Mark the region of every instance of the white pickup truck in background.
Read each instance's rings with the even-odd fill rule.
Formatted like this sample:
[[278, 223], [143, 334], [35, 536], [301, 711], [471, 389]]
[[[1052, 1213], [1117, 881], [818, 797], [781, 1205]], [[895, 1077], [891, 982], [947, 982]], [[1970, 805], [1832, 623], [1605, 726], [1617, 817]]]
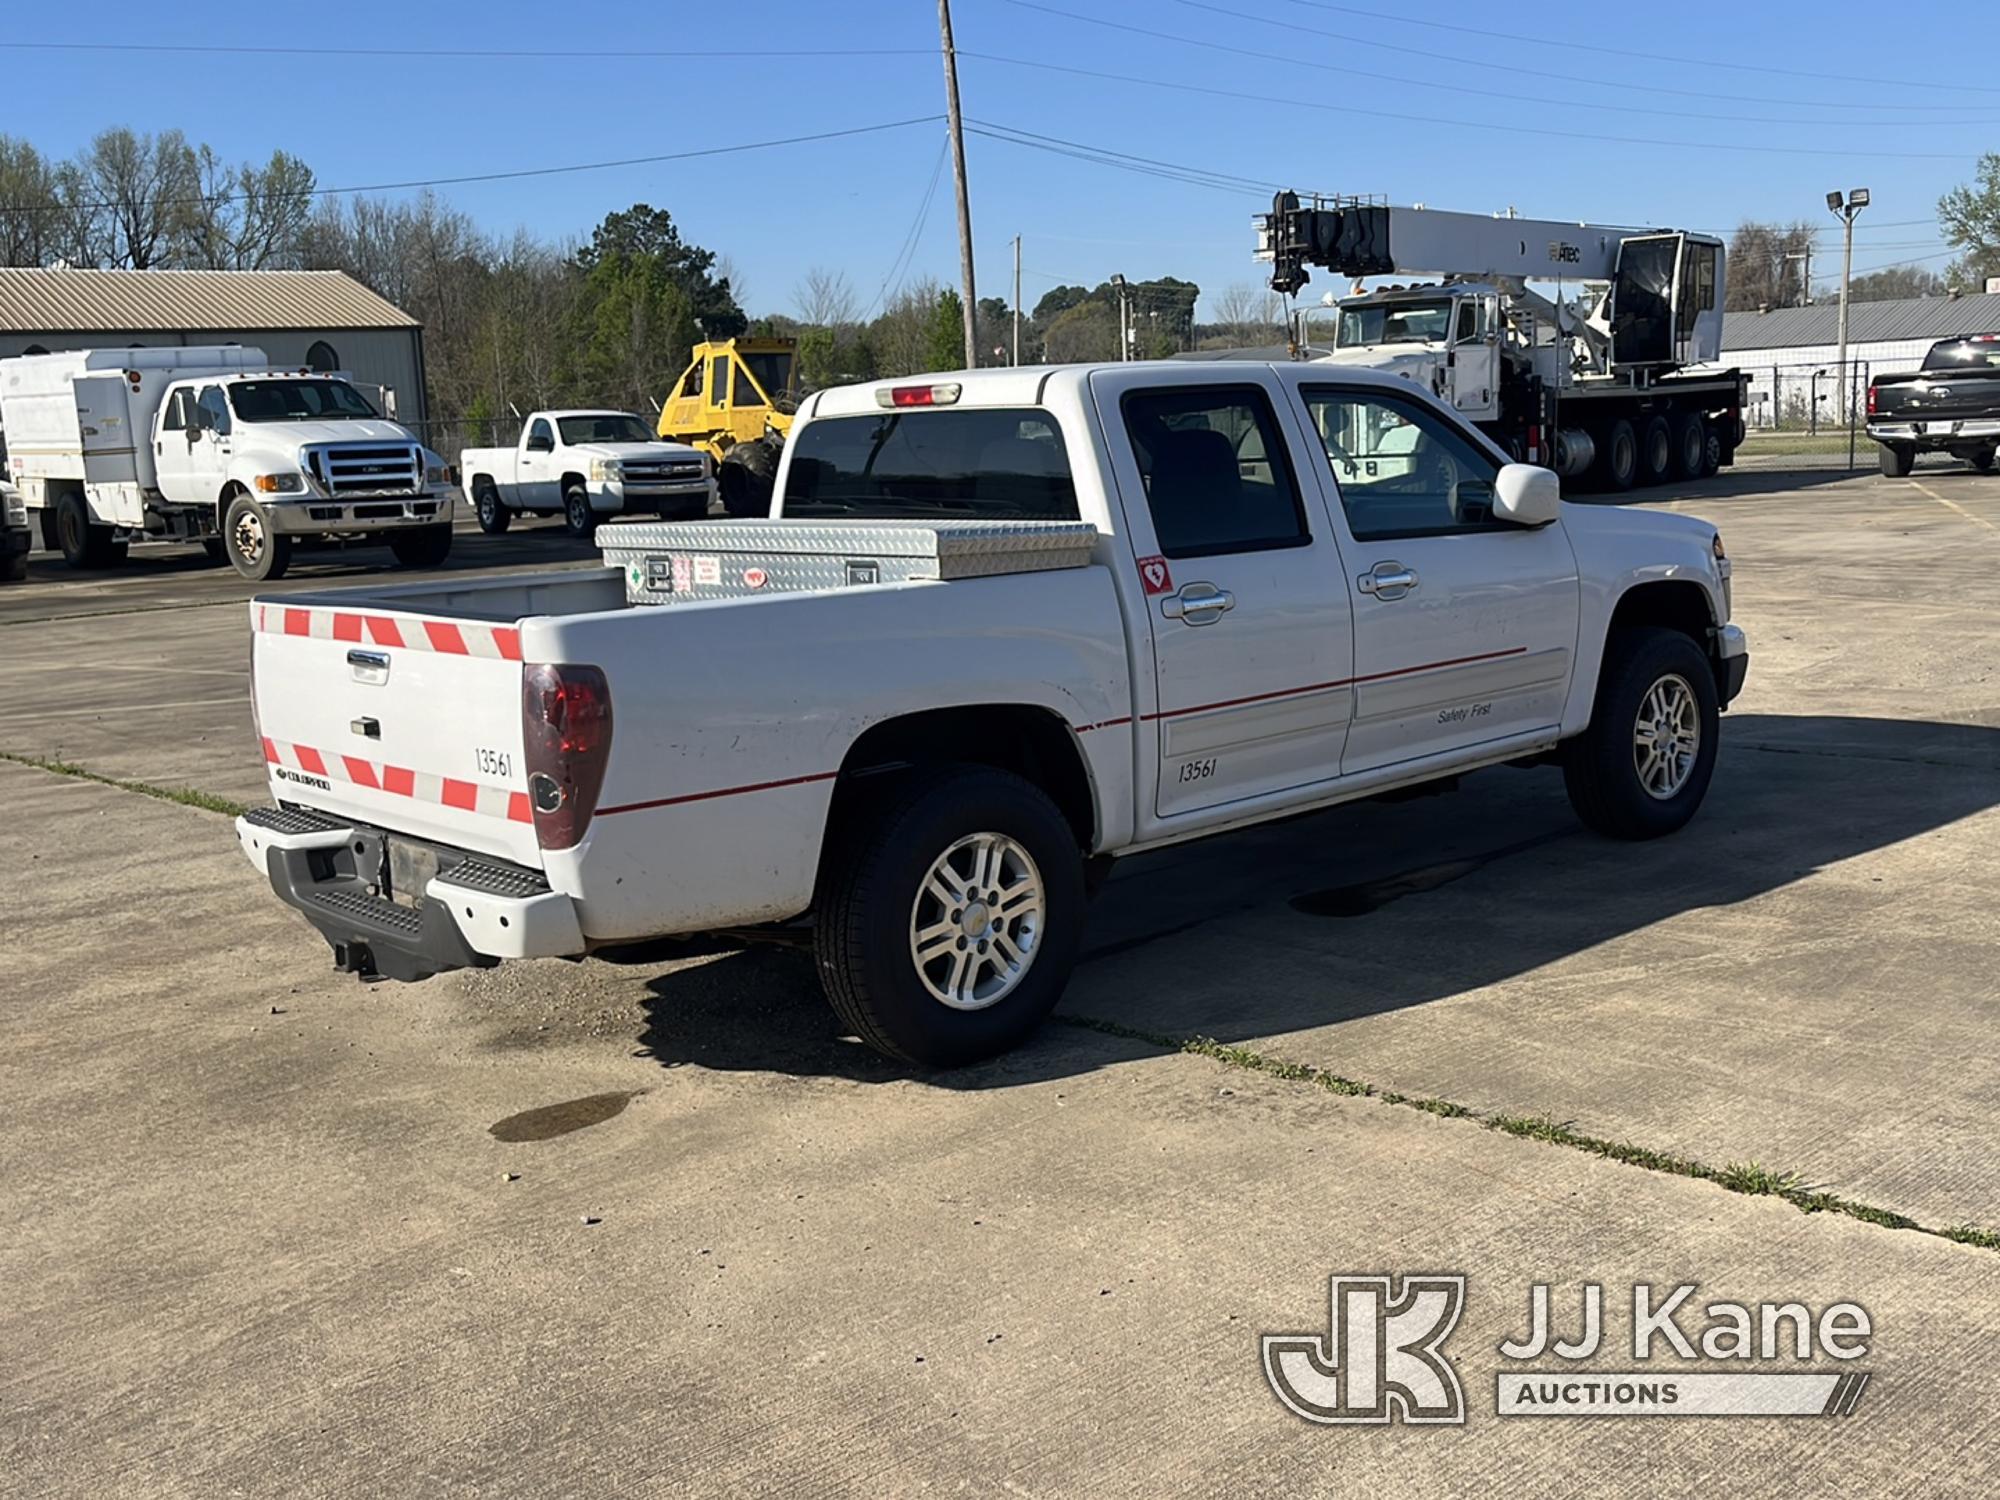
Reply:
[[621, 541], [626, 567], [254, 600], [255, 705], [276, 804], [238, 820], [240, 843], [258, 872], [326, 938], [342, 968], [397, 978], [810, 915], [825, 988], [843, 1019], [880, 1050], [930, 1066], [962, 1063], [1014, 1045], [1055, 1005], [1080, 947], [1088, 871], [1103, 860], [1506, 762], [1559, 761], [1578, 815], [1602, 834], [1642, 839], [1679, 829], [1700, 806], [1716, 762], [1720, 717], [1748, 666], [1715, 527], [1675, 514], [1563, 504], [1553, 473], [1517, 464], [1440, 402], [1397, 377], [1318, 365], [1223, 363], [990, 370], [826, 390], [806, 400], [787, 446], [772, 520], [699, 522]]
[[588, 538], [601, 518], [611, 515], [648, 514], [671, 520], [706, 516], [716, 483], [707, 457], [697, 449], [656, 438], [642, 419], [629, 413], [602, 410], [540, 411], [532, 413], [515, 448], [465, 449], [460, 458], [460, 476], [484, 531], [497, 534], [506, 530], [514, 513], [562, 514], [570, 534]]
[[423, 447], [410, 430], [379, 415], [360, 392], [339, 375], [271, 370], [262, 350], [226, 345], [72, 351], [0, 359], [0, 425], [6, 432], [9, 468], [31, 511], [40, 511], [44, 542], [77, 568], [117, 565], [133, 538], [196, 541], [252, 580], [283, 577], [298, 537], [382, 538], [403, 566], [432, 567], [449, 555], [456, 489], [442, 458]]

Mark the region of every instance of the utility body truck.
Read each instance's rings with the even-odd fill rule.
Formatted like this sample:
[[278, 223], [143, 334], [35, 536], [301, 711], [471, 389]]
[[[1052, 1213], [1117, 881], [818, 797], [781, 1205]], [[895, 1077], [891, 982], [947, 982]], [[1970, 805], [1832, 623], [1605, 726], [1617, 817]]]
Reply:
[[343, 376], [274, 369], [259, 349], [230, 345], [89, 350], [0, 359], [0, 425], [5, 429], [9, 466], [30, 511], [39, 512], [45, 545], [60, 549], [71, 567], [105, 567], [121, 562], [131, 539], [152, 538], [197, 542], [253, 580], [281, 578], [299, 537], [369, 538], [386, 541], [403, 566], [434, 566], [450, 552], [455, 486], [443, 460], [401, 425], [383, 418]]
[[1504, 763], [1560, 762], [1575, 809], [1593, 829], [1627, 839], [1671, 833], [1696, 813], [1716, 763], [1720, 712], [1745, 679], [1746, 639], [1730, 619], [1730, 569], [1714, 526], [1685, 515], [1563, 504], [1553, 472], [1520, 464], [1416, 383], [1325, 363], [1160, 363], [981, 370], [831, 389], [807, 397], [788, 443], [771, 518], [608, 528], [606, 569], [284, 595], [251, 602], [255, 712], [274, 801], [235, 824], [249, 862], [331, 944], [338, 967], [397, 978], [811, 916], [819, 967], [836, 1010], [872, 1045], [927, 1065], [959, 1064], [1013, 1045], [1054, 1005], [1080, 948], [1087, 889], [1109, 859]]
[[515, 447], [463, 450], [458, 471], [484, 532], [504, 533], [515, 513], [561, 514], [571, 535], [587, 538], [604, 516], [648, 513], [667, 520], [706, 516], [714, 486], [709, 458], [691, 447], [654, 438], [643, 419], [628, 413], [606, 410], [554, 410], [532, 412]]
[[1927, 353], [1920, 370], [1875, 376], [1866, 394], [1866, 432], [1877, 443], [1880, 472], [1893, 478], [1909, 475], [1919, 453], [1945, 451], [1985, 473], [1995, 466], [1996, 444], [2000, 444], [2000, 333], [1984, 333], [1939, 340]]
[[[1442, 282], [1378, 287], [1299, 314], [1293, 340], [1302, 358], [1401, 374], [1450, 403], [1516, 458], [1611, 490], [1702, 477], [1734, 461], [1748, 381], [1738, 370], [1685, 372], [1720, 360], [1726, 258], [1721, 240], [1700, 234], [1444, 212], [1359, 199], [1301, 199], [1287, 191], [1258, 222], [1258, 258], [1273, 262], [1272, 287], [1289, 295], [1305, 284], [1314, 265], [1348, 277], [1441, 274]], [[1332, 322], [1331, 340], [1313, 338], [1316, 322]]]

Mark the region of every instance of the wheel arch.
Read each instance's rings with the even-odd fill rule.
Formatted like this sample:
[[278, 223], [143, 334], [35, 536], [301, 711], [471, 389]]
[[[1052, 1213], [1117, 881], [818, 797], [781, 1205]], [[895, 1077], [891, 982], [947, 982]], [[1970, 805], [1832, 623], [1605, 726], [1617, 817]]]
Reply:
[[1713, 653], [1713, 632], [1718, 623], [1706, 588], [1691, 580], [1654, 580], [1637, 581], [1618, 597], [1607, 627], [1612, 634], [1622, 629], [1650, 626], [1672, 629], [1691, 637], [1706, 654]]
[[248, 487], [238, 480], [232, 479], [224, 482], [215, 505], [214, 521], [217, 534], [222, 534], [225, 529], [228, 509], [238, 496], [250, 494]]

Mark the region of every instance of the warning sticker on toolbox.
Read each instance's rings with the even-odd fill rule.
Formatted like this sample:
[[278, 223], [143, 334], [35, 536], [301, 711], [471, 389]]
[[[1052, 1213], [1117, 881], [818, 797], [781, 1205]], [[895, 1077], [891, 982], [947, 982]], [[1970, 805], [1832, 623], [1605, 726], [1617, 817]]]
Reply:
[[693, 582], [699, 586], [719, 585], [721, 581], [720, 557], [715, 555], [695, 555], [692, 559]]
[[693, 574], [691, 557], [677, 554], [672, 557], [672, 578], [674, 591], [686, 593], [692, 586]]

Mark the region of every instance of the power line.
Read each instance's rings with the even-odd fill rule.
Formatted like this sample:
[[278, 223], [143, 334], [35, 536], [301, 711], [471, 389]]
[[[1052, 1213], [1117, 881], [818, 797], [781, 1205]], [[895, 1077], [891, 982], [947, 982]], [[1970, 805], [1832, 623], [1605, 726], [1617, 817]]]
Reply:
[[[1491, 68], [1491, 59], [1438, 53], [1435, 49], [1397, 44], [1276, 19], [1199, 0], [1173, 0], [1176, 4], [1234, 19], [1334, 40], [1351, 47], [1364, 47], [1419, 57], [1433, 64], [1453, 64], [1479, 69]], [[1509, 71], [1572, 85], [1581, 84], [1698, 99], [1718, 99], [1732, 102], [1815, 107], [1825, 101], [1781, 99], [1690, 90], [1618, 80], [1600, 83], [1576, 76], [1575, 72], [1528, 68], [1510, 63]], [[1873, 107], [1925, 111], [1966, 106], [1901, 106], [1882, 104]]]
[[[330, 188], [315, 187], [292, 193], [261, 194], [235, 193], [166, 201], [154, 206], [161, 208], [215, 206], [254, 198], [312, 198], [524, 179], [705, 158], [866, 135], [939, 122], [943, 116], [934, 114], [896, 121], [732, 145], [592, 162]], [[0, 205], [0, 213], [64, 213], [111, 210], [121, 206], [113, 201]]]
[[[1670, 108], [1631, 104], [1605, 103], [1489, 89], [1318, 61], [1314, 59], [1291, 57], [1286, 62], [1327, 73], [1502, 101], [1685, 118], [1685, 106]], [[1079, 13], [1030, 0], [1002, 0], [1019, 8], [1126, 33], [1246, 58], [1267, 66], [1271, 61], [1270, 53]], [[1710, 114], [1704, 118], [1723, 122], [1801, 126], [1837, 125], [1846, 128], [1936, 126], [1945, 122], [1909, 120], [1812, 119], [1790, 116]], [[2000, 117], [1988, 116], [1979, 120], [1950, 123], [1976, 125], [2000, 123]], [[1233, 17], [1241, 12], [1220, 11]]]
[[1945, 83], [1934, 77], [1919, 81], [1828, 73], [1731, 62], [1711, 56], [1698, 59], [1555, 39], [1524, 38], [1517, 32], [1501, 32], [1452, 23], [1426, 20], [1322, 0], [1286, 0], [1292, 4], [1317, 10], [1520, 43], [1524, 42], [1658, 63], [1664, 62], [1825, 81], [1897, 86], [1928, 90], [1944, 89], [1995, 94], [1999, 89]]
[[933, 56], [931, 48], [704, 49], [542, 49], [362, 47], [78, 42], [0, 40], [0, 50], [57, 52], [207, 55], [350, 57], [378, 59], [415, 59], [444, 58], [605, 61], [622, 59], [659, 60], [805, 58], [895, 56]]
[[900, 291], [921, 238], [941, 177], [949, 146], [948, 142], [941, 142], [938, 155], [917, 211], [896, 255], [878, 288], [878, 293], [856, 321], [866, 324], [890, 294], [892, 281], [896, 291]]
[[1862, 158], [1963, 161], [1966, 152], [1906, 152], [1828, 148], [1763, 146], [1737, 142], [1708, 142], [1576, 132], [1557, 129], [1387, 111], [1376, 107], [1338, 105], [1316, 100], [1303, 100], [1070, 66], [1042, 61], [960, 49], [960, 58], [1252, 103], [1262, 106], [1281, 105], [1346, 115], [1474, 131], [1520, 134], [1573, 141], [1584, 139], [1605, 143], [1661, 147], [1684, 151], [1840, 158], [1847, 161]]
[[1137, 156], [982, 121], [967, 120], [967, 129], [987, 138], [1147, 176], [1185, 183], [1237, 195], [1252, 194], [1262, 197], [1280, 190], [1280, 185]]

